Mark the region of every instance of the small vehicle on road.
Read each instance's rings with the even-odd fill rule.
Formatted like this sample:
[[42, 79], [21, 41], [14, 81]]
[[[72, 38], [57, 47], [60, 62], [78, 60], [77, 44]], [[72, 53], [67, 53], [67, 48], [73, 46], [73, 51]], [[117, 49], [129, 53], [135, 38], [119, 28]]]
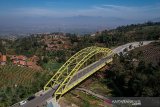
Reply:
[[35, 96], [30, 96], [27, 100], [29, 101], [35, 98]]
[[23, 105], [27, 103], [27, 102], [28, 101], [24, 100], [20, 102], [19, 101], [19, 105]]

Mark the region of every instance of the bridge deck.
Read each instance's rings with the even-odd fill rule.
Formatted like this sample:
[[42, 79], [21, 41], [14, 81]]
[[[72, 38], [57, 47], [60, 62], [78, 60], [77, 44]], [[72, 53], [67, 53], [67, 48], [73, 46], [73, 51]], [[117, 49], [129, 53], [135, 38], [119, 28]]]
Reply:
[[69, 83], [69, 85], [73, 84], [75, 82], [80, 79], [84, 76], [91, 72], [96, 68], [104, 64], [106, 64], [106, 62], [112, 58], [112, 55], [111, 55], [107, 57], [99, 60], [82, 69], [78, 71], [78, 73], [73, 77]]

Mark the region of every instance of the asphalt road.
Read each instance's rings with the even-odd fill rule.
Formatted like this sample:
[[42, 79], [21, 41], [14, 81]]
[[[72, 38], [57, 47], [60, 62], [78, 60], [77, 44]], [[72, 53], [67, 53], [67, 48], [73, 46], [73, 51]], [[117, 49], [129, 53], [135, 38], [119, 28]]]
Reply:
[[29, 101], [25, 104], [21, 106], [18, 104], [20, 103], [17, 103], [10, 107], [42, 107], [45, 103], [46, 101], [47, 100], [52, 97], [53, 94], [58, 87], [59, 86], [55, 86], [55, 87], [46, 92], [44, 95], [37, 97], [32, 100]]
[[77, 81], [77, 80], [81, 78], [85, 75], [92, 71], [96, 68], [107, 62], [108, 60], [112, 58], [113, 54], [105, 58], [99, 60], [95, 62], [84, 68], [79, 71], [78, 72], [71, 80], [69, 84], [71, 85], [73, 83]]
[[[53, 93], [55, 92], [58, 87], [59, 86], [56, 86], [54, 87], [43, 95], [35, 98], [33, 100], [29, 101], [25, 104], [22, 106], [19, 105], [19, 103], [13, 105], [10, 107], [42, 107], [42, 106], [46, 101], [47, 100], [52, 97]], [[112, 57], [112, 55], [111, 55], [107, 57], [99, 60], [90, 65], [83, 69], [79, 71], [78, 72], [71, 80], [69, 84], [71, 84], [76, 81], [80, 78], [82, 77], [91, 71], [98, 66], [99, 66], [103, 63], [104, 63]], [[132, 42], [134, 43], [129, 43], [124, 45], [118, 46], [117, 48], [111, 49], [113, 50], [113, 54], [114, 53], [120, 54], [118, 53], [123, 52], [124, 49], [129, 47], [131, 45], [134, 47], [139, 47], [139, 42]], [[143, 46], [148, 44], [152, 42], [153, 41], [143, 41]], [[129, 50], [129, 51], [131, 50], [135, 48], [133, 48]]]
[[[139, 42], [131, 42], [133, 43], [128, 43], [124, 45], [119, 46], [111, 50], [113, 50], [113, 54], [114, 53], [120, 54], [118, 53], [123, 52], [124, 49], [129, 47], [131, 44], [133, 48], [128, 50], [129, 51], [133, 49], [135, 48], [133, 47], [137, 48], [135, 47], [139, 47]], [[143, 41], [143, 45], [142, 46], [146, 45], [154, 41]]]

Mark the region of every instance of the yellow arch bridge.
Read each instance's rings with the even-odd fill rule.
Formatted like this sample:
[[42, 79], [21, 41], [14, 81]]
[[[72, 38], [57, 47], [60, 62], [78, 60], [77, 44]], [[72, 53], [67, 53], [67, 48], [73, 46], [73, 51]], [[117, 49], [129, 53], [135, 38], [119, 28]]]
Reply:
[[97, 71], [103, 67], [108, 63], [112, 62], [112, 59], [113, 53], [111, 49], [99, 47], [93, 46], [92, 47], [88, 47], [84, 49], [81, 50], [75, 54], [69, 59], [66, 62], [56, 73], [47, 83], [44, 87], [44, 89], [45, 91], [51, 89], [49, 88], [54, 88], [56, 87], [55, 91], [53, 95], [53, 97], [57, 100], [63, 95], [71, 89], [90, 76]]

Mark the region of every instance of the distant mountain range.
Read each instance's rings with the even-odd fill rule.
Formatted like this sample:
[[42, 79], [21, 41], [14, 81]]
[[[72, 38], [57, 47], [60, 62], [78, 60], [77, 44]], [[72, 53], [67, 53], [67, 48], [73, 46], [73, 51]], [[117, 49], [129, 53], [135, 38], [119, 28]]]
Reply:
[[[64, 32], [79, 33], [81, 34], [95, 32], [101, 30], [112, 28], [114, 28], [121, 25], [131, 24], [138, 23], [142, 23], [147, 21], [149, 20], [130, 20], [112, 17], [107, 17], [89, 16], [75, 16], [73, 17], [57, 18], [39, 17], [28, 17], [14, 18], [11, 20], [4, 18], [5, 19], [0, 18], [0, 34], [12, 34], [31, 33], [35, 33], [50, 32], [54, 32], [59, 31]], [[152, 19], [151, 21], [160, 21], [160, 18], [154, 18], [156, 19]]]
[[156, 22], [160, 22], [160, 18], [154, 18], [156, 19], [152, 19], [151, 21]]

